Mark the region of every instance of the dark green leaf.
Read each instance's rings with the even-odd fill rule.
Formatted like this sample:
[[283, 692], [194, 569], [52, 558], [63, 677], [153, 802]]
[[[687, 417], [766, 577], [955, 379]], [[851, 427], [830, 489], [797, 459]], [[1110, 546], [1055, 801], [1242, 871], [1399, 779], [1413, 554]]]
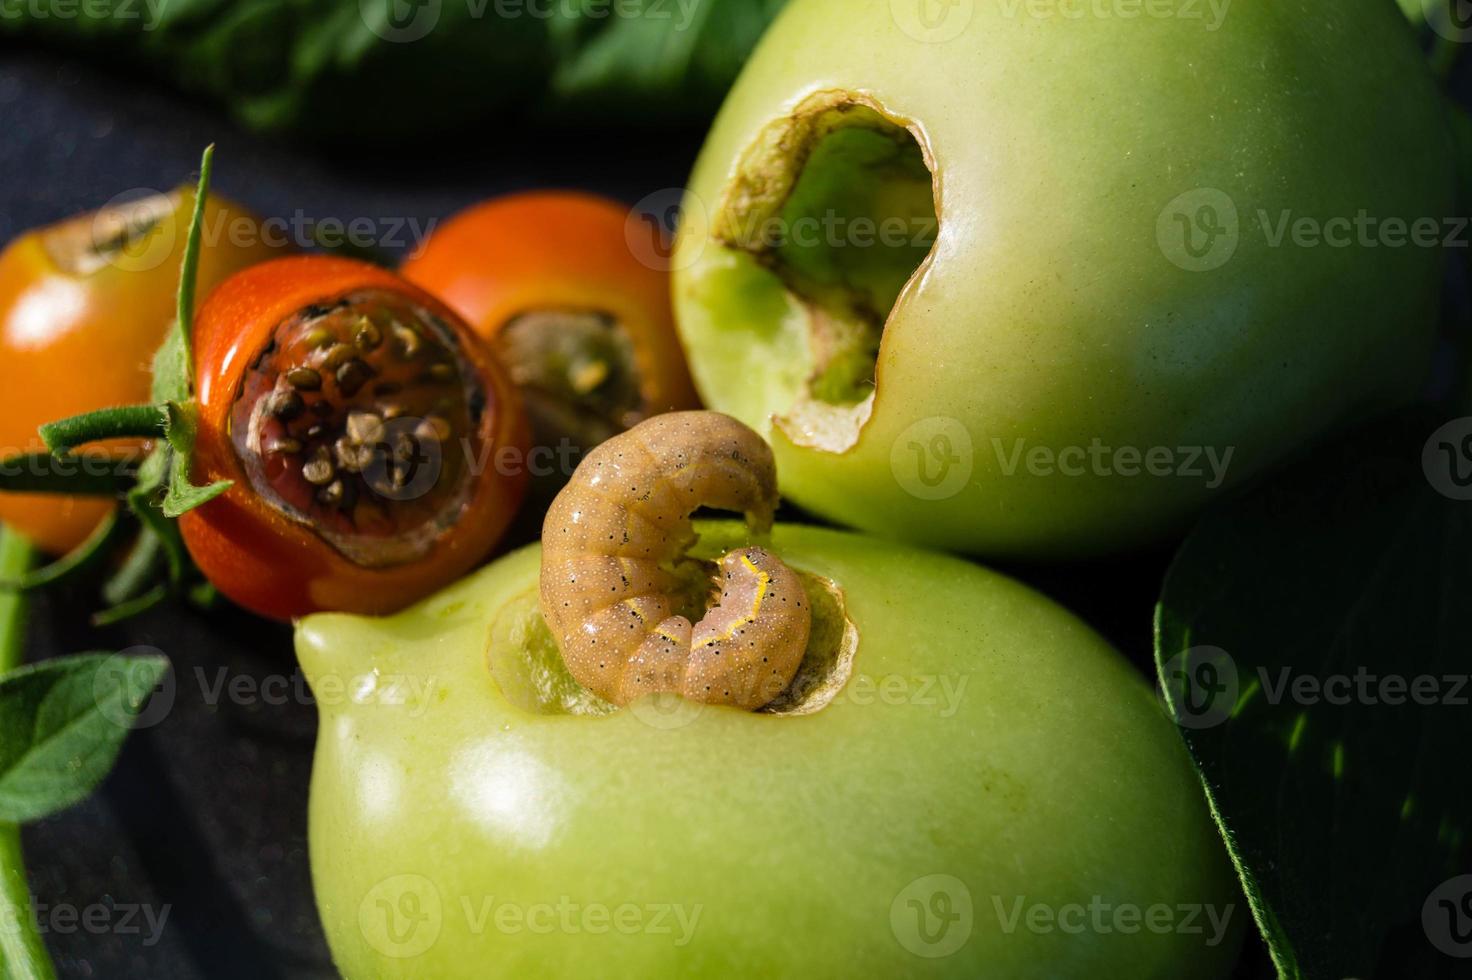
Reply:
[[1472, 853], [1472, 784], [1464, 766], [1472, 729], [1467, 680], [1472, 660], [1472, 418], [1438, 431], [1438, 421], [1402, 418], [1378, 425], [1314, 454], [1267, 485], [1208, 516], [1190, 536], [1170, 569], [1157, 613], [1157, 656], [1163, 686], [1203, 780], [1280, 973], [1289, 977], [1429, 976], [1448, 960], [1430, 944], [1434, 922], [1422, 929], [1422, 911], [1434, 887], [1467, 868]]
[[184, 0], [141, 6], [134, 0], [88, 0], [66, 18], [35, 4], [18, 5], [16, 17], [0, 17], [0, 32], [112, 55], [225, 105], [250, 129], [292, 132], [320, 143], [349, 139], [355, 147], [427, 134], [463, 131], [478, 122], [498, 126], [530, 112], [646, 126], [709, 120], [758, 36], [784, 0], [640, 0], [638, 7], [610, 17], [608, 5], [583, 1], [546, 4], [540, 15], [500, 16], [491, 2], [406, 4], [399, 0]]
[[154, 688], [169, 670], [168, 659], [156, 656], [134, 657], [87, 654], [39, 663], [0, 677], [0, 798], [0, 821], [20, 822], [42, 818], [70, 806], [85, 797], [109, 771], [123, 741]]

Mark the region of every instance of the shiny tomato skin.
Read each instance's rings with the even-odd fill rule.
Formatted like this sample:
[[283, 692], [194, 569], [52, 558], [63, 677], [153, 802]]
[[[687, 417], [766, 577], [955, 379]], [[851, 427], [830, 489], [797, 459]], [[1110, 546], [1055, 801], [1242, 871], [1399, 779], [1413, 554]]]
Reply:
[[490, 352], [445, 304], [391, 272], [356, 260], [316, 255], [285, 258], [249, 269], [224, 283], [202, 308], [195, 330], [196, 389], [201, 411], [192, 478], [198, 484], [233, 479], [233, 488], [179, 520], [186, 545], [197, 566], [221, 592], [239, 605], [269, 618], [287, 620], [318, 611], [339, 611], [373, 615], [395, 612], [458, 578], [488, 556], [517, 510], [526, 486], [524, 467], [486, 467], [474, 480], [473, 494], [455, 524], [439, 537], [428, 555], [396, 566], [368, 568], [350, 561], [315, 533], [266, 502], [250, 484], [230, 438], [230, 414], [244, 370], [282, 322], [304, 308], [362, 289], [381, 289], [401, 295], [435, 314], [456, 331], [464, 357], [482, 379], [487, 401], [478, 432], [489, 460], [507, 452], [525, 455], [528, 437], [516, 390]]
[[[192, 188], [169, 196], [174, 205], [150, 234], [111, 259], [94, 258], [90, 269], [71, 267], [55, 253], [65, 239], [86, 244], [94, 241], [97, 215], [87, 214], [26, 233], [12, 241], [0, 256], [0, 389], [4, 394], [4, 411], [0, 413], [0, 451], [5, 455], [44, 450], [36, 428], [47, 422], [96, 409], [149, 401], [152, 358], [173, 318], [183, 242], [195, 196]], [[50, 494], [0, 494], [0, 518], [49, 553], [62, 553], [78, 545], [114, 505], [108, 500]], [[232, 273], [283, 253], [263, 240], [257, 216], [216, 194], [206, 204], [205, 227], [218, 232], [204, 236], [199, 260], [197, 296], [202, 297]], [[129, 443], [112, 443], [109, 448], [126, 450]]]
[[510, 195], [476, 204], [442, 224], [401, 268], [404, 275], [453, 306], [484, 337], [490, 338], [521, 314], [546, 310], [594, 311], [609, 314], [626, 330], [633, 347], [643, 398], [649, 414], [700, 406], [674, 325], [668, 273], [640, 260], [629, 244], [631, 209], [607, 198], [575, 191], [535, 191]]

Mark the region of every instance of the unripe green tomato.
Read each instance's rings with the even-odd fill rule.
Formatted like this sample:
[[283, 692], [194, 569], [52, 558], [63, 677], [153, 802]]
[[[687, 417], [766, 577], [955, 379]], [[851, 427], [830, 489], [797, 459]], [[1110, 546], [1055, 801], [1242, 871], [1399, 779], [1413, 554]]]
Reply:
[[[836, 585], [844, 612], [818, 614], [814, 631], [851, 623], [858, 637], [843, 688], [817, 686], [827, 705], [800, 717], [746, 712], [654, 697], [617, 711], [594, 706], [548, 667], [556, 652], [536, 637], [539, 547], [512, 554], [415, 609], [385, 620], [318, 614], [299, 623], [297, 650], [320, 704], [321, 725], [310, 800], [310, 847], [316, 896], [337, 966], [347, 978], [859, 976], [1220, 977], [1229, 969], [1248, 915], [1178, 734], [1139, 675], [1100, 638], [1058, 606], [1008, 579], [958, 560], [840, 532], [779, 525], [771, 549], [793, 568]], [[704, 545], [731, 546], [741, 539], [736, 526], [700, 524]]]
[[1273, 0], [1147, 2], [1039, 0], [936, 4], [913, 1], [794, 0], [766, 36], [725, 105], [689, 182], [673, 264], [678, 322], [698, 387], [709, 407], [739, 417], [774, 443], [785, 495], [823, 517], [888, 536], [951, 549], [1027, 559], [1082, 556], [1132, 547], [1177, 531], [1212, 495], [1253, 475], [1346, 418], [1407, 398], [1425, 376], [1433, 341], [1445, 238], [1455, 214], [1450, 144], [1440, 99], [1401, 12], [1383, 0], [1288, 4]]

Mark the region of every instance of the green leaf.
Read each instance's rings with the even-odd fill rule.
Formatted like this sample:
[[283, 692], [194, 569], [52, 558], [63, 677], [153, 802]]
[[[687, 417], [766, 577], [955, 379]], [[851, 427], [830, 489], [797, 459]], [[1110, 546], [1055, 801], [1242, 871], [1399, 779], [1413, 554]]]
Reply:
[[168, 440], [173, 450], [170, 464], [167, 491], [162, 503], [163, 515], [169, 518], [175, 518], [208, 502], [226, 491], [233, 485], [232, 481], [220, 481], [204, 486], [195, 486], [190, 479], [190, 465], [197, 433], [197, 409], [191, 401], [181, 404], [170, 402], [169, 408]]
[[737, 74], [759, 37], [783, 5], [784, 0], [748, 0], [698, 3], [683, 7], [658, 0], [640, 0], [637, 12], [621, 17], [606, 17], [593, 10], [551, 20], [549, 25], [559, 56], [549, 82], [549, 98], [554, 106], [579, 118], [616, 118], [633, 100], [642, 105], [683, 105], [692, 110], [711, 90], [720, 91]]
[[1420, 916], [1430, 893], [1472, 861], [1472, 785], [1465, 768], [1465, 750], [1472, 742], [1468, 651], [1472, 642], [1472, 418], [1447, 423], [1418, 416], [1385, 421], [1317, 452], [1258, 489], [1205, 517], [1172, 563], [1157, 611], [1157, 660], [1165, 694], [1193, 756], [1258, 922], [1282, 977], [1429, 976], [1446, 957], [1433, 948]]
[[99, 654], [87, 654], [37, 663], [0, 677], [0, 801], [0, 820], [11, 822], [35, 820], [65, 809], [88, 795], [110, 769], [126, 735], [155, 687], [169, 670], [168, 659], [158, 656], [128, 657]]

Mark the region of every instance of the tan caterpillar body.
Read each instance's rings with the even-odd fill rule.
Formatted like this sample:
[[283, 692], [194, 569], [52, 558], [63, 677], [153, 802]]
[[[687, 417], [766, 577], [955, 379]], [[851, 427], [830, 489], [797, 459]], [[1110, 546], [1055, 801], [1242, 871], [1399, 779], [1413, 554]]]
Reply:
[[675, 692], [692, 700], [755, 709], [769, 702], [790, 683], [804, 655], [812, 616], [800, 580], [784, 563], [760, 547], [749, 547], [726, 553], [716, 564], [717, 601], [697, 624], [675, 612], [681, 582], [672, 571], [696, 538], [689, 516], [703, 505], [742, 513], [757, 534], [769, 532], [778, 498], [774, 460], [770, 448], [755, 432], [730, 417], [709, 411], [659, 415], [602, 444], [587, 456], [549, 510], [544, 525], [540, 588], [543, 613], [574, 679], [602, 697], [621, 706], [654, 692]]

